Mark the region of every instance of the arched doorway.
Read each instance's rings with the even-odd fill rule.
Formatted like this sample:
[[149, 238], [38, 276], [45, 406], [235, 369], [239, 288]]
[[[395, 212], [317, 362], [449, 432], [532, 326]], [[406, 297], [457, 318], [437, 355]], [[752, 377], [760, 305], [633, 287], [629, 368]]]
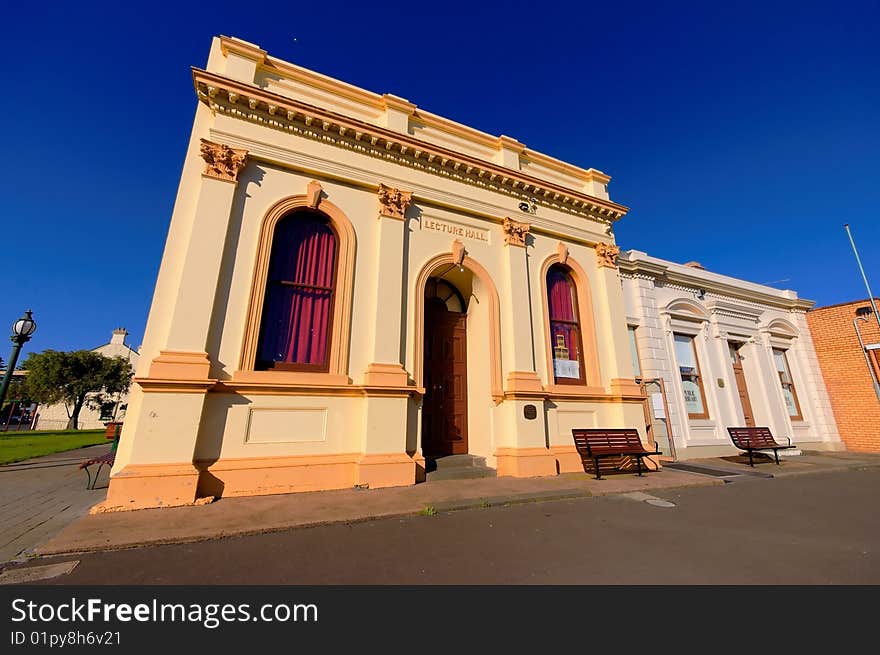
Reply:
[[467, 376], [467, 308], [464, 297], [454, 285], [446, 280], [432, 277], [428, 279], [425, 289], [424, 336], [424, 381], [425, 393], [422, 412], [422, 453], [429, 460], [444, 456], [468, 453]]

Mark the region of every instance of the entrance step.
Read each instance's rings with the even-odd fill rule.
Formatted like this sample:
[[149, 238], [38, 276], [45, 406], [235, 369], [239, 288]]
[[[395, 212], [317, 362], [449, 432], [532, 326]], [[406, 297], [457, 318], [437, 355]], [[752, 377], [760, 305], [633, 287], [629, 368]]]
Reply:
[[464, 479], [496, 477], [496, 470], [486, 466], [485, 458], [467, 454], [453, 455], [435, 458], [426, 458], [426, 481], [437, 480]]

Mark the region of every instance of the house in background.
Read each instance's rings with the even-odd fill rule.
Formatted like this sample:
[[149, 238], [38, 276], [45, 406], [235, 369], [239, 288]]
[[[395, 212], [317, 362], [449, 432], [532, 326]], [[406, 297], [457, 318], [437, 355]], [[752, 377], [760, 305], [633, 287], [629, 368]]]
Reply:
[[[777, 289], [710, 272], [697, 262], [680, 264], [653, 257], [632, 249], [621, 254], [618, 263], [623, 288], [634, 369], [651, 398], [665, 390], [665, 401], [651, 405], [649, 415], [658, 445], [665, 454], [680, 459], [734, 455], [740, 451], [731, 444], [727, 427], [767, 426], [783, 444], [788, 436], [794, 445], [810, 450], [843, 450], [805, 315], [814, 302], [799, 298], [794, 291]], [[663, 388], [651, 389], [648, 383], [655, 384]]]
[[[880, 423], [880, 400], [878, 394], [880, 375], [880, 329], [869, 299], [812, 309], [806, 315], [835, 416], [843, 439], [849, 451], [880, 452], [880, 433], [877, 428]], [[880, 303], [880, 299], [875, 298], [875, 303]]]
[[[79, 420], [79, 429], [99, 429], [104, 427], [107, 422], [123, 420], [128, 404], [128, 393], [124, 393], [104, 404], [100, 409], [93, 409], [87, 405], [82, 409]], [[139, 352], [124, 342], [128, 333], [124, 328], [118, 328], [113, 331], [110, 342], [95, 348], [91, 350], [107, 357], [120, 357], [131, 363], [133, 370], [137, 365]], [[43, 406], [39, 408], [34, 426], [35, 430], [65, 429], [69, 419], [66, 406], [62, 402], [54, 405]]]

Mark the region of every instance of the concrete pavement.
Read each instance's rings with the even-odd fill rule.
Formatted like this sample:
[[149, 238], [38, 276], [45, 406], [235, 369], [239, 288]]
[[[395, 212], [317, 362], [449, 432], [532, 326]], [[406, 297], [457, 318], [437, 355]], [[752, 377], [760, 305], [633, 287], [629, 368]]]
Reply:
[[86, 490], [87, 475], [77, 467], [82, 460], [102, 455], [110, 450], [110, 445], [102, 444], [0, 466], [0, 562], [28, 556], [34, 548], [56, 534], [70, 523], [87, 514], [90, 508], [105, 497], [109, 471], [105, 466], [94, 490]]
[[371, 490], [357, 489], [242, 498], [226, 498], [207, 505], [93, 514], [83, 517], [37, 548], [36, 553], [41, 556], [129, 548], [145, 545], [184, 543], [233, 536], [258, 534], [333, 523], [351, 523], [380, 518], [397, 517], [462, 509], [637, 492], [646, 492], [685, 487], [722, 485], [729, 481], [750, 478], [755, 472], [780, 477], [853, 469], [880, 467], [880, 455], [842, 452], [827, 453], [810, 452], [798, 457], [785, 458], [781, 466], [764, 462], [751, 469], [743, 457], [715, 458], [685, 462], [698, 467], [698, 472], [677, 470], [668, 467], [640, 478], [632, 474], [618, 474], [599, 481], [584, 473], [529, 479], [497, 478], [433, 481], [409, 487]]
[[[687, 584], [692, 585], [831, 585], [880, 583], [880, 531], [875, 504], [880, 490], [880, 468], [825, 467], [821, 472], [787, 475], [774, 479], [745, 476], [730, 484], [672, 488], [553, 501], [336, 524], [239, 537], [43, 558], [6, 571], [2, 583], [29, 579], [33, 584], [175, 585], [361, 585], [488, 585], [492, 584], [617, 585]], [[700, 604], [701, 596], [674, 608], [665, 597], [645, 606], [654, 623], [669, 621], [671, 613], [686, 606], [689, 617]], [[825, 614], [815, 620], [807, 613], [791, 617], [796, 630], [810, 632], [810, 621], [823, 620], [833, 599], [813, 599]], [[537, 608], [523, 606], [509, 609], [513, 622], [534, 620]], [[760, 598], [780, 616], [777, 594]], [[68, 568], [46, 580], [48, 566]], [[355, 603], [350, 612], [368, 611]], [[576, 625], [562, 622], [560, 631]], [[844, 623], [854, 610], [840, 616]]]

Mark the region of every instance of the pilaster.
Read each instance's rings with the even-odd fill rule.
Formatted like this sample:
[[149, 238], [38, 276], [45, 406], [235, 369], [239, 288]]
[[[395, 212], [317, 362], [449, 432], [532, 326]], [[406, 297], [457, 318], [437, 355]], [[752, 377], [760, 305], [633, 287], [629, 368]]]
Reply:
[[530, 285], [526, 247], [529, 236], [529, 224], [515, 221], [505, 217], [503, 224], [505, 245], [506, 279], [507, 287], [504, 295], [506, 302], [502, 303], [503, 312], [502, 325], [502, 338], [504, 361], [506, 372], [505, 391], [541, 391], [543, 387], [535, 369], [535, 360]]
[[412, 201], [412, 193], [380, 184], [377, 195], [379, 204], [378, 223], [379, 237], [375, 260], [376, 281], [371, 362], [364, 373], [364, 384], [386, 386], [405, 386], [409, 378], [401, 363], [402, 298], [404, 297], [403, 274], [406, 232], [406, 211]]

